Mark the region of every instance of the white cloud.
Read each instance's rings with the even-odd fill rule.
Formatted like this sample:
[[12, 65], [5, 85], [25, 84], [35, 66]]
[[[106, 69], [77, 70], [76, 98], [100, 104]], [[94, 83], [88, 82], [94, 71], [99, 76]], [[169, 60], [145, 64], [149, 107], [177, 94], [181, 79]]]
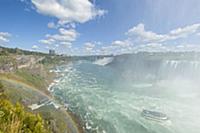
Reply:
[[68, 48], [70, 48], [72, 44], [73, 41], [75, 41], [79, 34], [75, 29], [67, 29], [61, 28], [60, 27], [59, 32], [58, 34], [54, 34], [52, 35], [48, 34], [46, 35], [46, 39], [40, 40], [39, 42], [43, 44], [45, 44], [52, 45], [48, 47], [58, 47], [59, 45], [63, 45]]
[[[91, 53], [96, 54], [102, 54], [106, 55], [113, 54], [117, 55], [120, 54], [138, 52], [140, 51], [155, 52], [182, 51], [200, 51], [200, 46], [196, 45], [186, 44], [188, 45], [182, 45], [178, 46], [172, 42], [171, 41], [178, 39], [189, 37], [189, 36], [197, 33], [200, 29], [200, 24], [196, 24], [187, 26], [182, 28], [179, 28], [172, 30], [166, 34], [158, 34], [151, 31], [146, 31], [144, 27], [144, 24], [140, 24], [135, 27], [134, 27], [127, 32], [128, 36], [128, 38], [124, 40], [117, 40], [113, 41], [110, 45], [104, 46], [106, 45], [95, 45], [94, 41], [93, 43], [90, 42], [85, 44], [85, 50]], [[132, 36], [136, 34], [136, 38]], [[139, 42], [135, 41], [137, 40], [141, 40]], [[96, 46], [95, 48], [93, 47]], [[98, 47], [101, 46], [100, 48]]]
[[129, 30], [128, 29], [127, 35], [131, 36], [129, 37], [136, 36], [137, 38], [140, 42], [155, 43], [168, 41], [177, 39], [186, 37], [194, 33], [198, 32], [200, 28], [200, 24], [195, 24], [187, 26], [182, 28], [178, 28], [171, 31], [167, 34], [158, 34], [151, 31], [146, 31], [145, 28], [144, 24], [141, 23], [134, 27]]
[[117, 40], [113, 42], [112, 43], [113, 46], [124, 47], [128, 47], [132, 44], [131, 43], [129, 40], [119, 41], [121, 40]]
[[178, 45], [172, 49], [175, 51], [195, 51], [199, 52], [200, 50], [200, 45], [198, 44], [181, 44], [179, 45]]
[[162, 47], [163, 45], [164, 44], [156, 43], [150, 43], [145, 45], [148, 47]]
[[0, 42], [9, 42], [9, 38], [11, 37], [11, 34], [7, 32], [0, 32]]
[[35, 50], [39, 48], [37, 45], [33, 45], [32, 48], [32, 49], [36, 49]]
[[76, 24], [74, 23], [70, 23], [65, 26], [67, 28], [71, 28], [75, 29], [76, 28]]
[[60, 42], [60, 44], [67, 48], [71, 48], [72, 47], [72, 43], [70, 42]]
[[69, 29], [67, 30], [63, 28], [60, 28], [59, 31], [61, 35], [65, 37], [66, 41], [75, 41], [78, 35], [78, 33], [73, 29]]
[[[46, 25], [50, 28], [53, 28], [58, 29], [59, 34], [52, 34], [54, 35], [46, 34], [45, 39], [39, 40], [40, 43], [50, 45], [47, 47], [52, 48], [56, 47], [56, 45], [62, 45], [68, 48], [72, 48], [72, 42], [74, 42], [77, 38], [79, 34], [75, 29], [77, 23], [84, 23], [97, 17], [103, 16], [107, 11], [100, 9], [96, 8], [94, 3], [93, 5], [91, 1], [92, 0], [31, 0], [32, 4], [34, 5], [34, 9], [37, 10], [38, 13], [49, 16], [54, 17], [58, 19], [58, 22], [50, 22]], [[87, 47], [88, 50], [93, 49], [88, 47]]]
[[175, 51], [195, 51], [200, 48], [200, 46], [196, 45], [183, 45], [177, 46], [172, 42], [171, 41], [178, 39], [189, 37], [190, 35], [197, 34], [198, 31], [199, 33], [200, 28], [200, 24], [195, 24], [172, 30], [166, 34], [158, 34], [151, 31], [149, 31], [145, 30], [145, 28], [144, 24], [138, 24], [138, 25], [130, 29], [126, 34], [128, 35], [128, 39], [122, 40], [117, 40], [112, 42], [111, 45], [107, 46], [103, 46], [99, 51], [99, 53], [106, 54], [115, 54], [130, 53], [140, 51], [158, 52]]
[[98, 52], [99, 54], [103, 55], [107, 55], [116, 54], [114, 55], [125, 53], [129, 53], [130, 52], [130, 48], [129, 50], [130, 47], [120, 47], [112, 45], [108, 46], [102, 46], [100, 50]]
[[145, 24], [138, 24], [138, 25], [130, 29], [127, 33], [129, 36], [136, 35], [141, 41], [148, 42], [155, 42], [153, 41], [157, 42], [158, 40], [158, 42], [166, 39], [166, 36], [164, 35], [160, 35], [155, 33], [151, 31], [146, 31], [144, 25]]
[[20, 0], [20, 2], [24, 2], [26, 0]]
[[174, 30], [170, 31], [170, 36], [174, 37], [175, 38], [171, 38], [174, 39], [182, 37], [186, 37], [190, 34], [192, 34], [198, 32], [198, 31], [200, 28], [200, 24], [192, 24], [194, 25], [190, 25], [182, 28], [178, 28]]
[[200, 45], [196, 44], [189, 44], [185, 43], [187, 44], [172, 45], [168, 44], [154, 43], [147, 43], [149, 44], [145, 44], [137, 45], [133, 47], [133, 51], [132, 52], [136, 51], [137, 52], [141, 51], [152, 52], [170, 52], [168, 51], [175, 52], [182, 52], [189, 51], [187, 52], [192, 51], [198, 51], [199, 53], [200, 49]]
[[90, 52], [95, 48], [95, 44], [91, 43], [92, 42], [88, 42], [84, 44], [85, 50], [89, 52]]
[[51, 40], [59, 41], [60, 43], [60, 41], [65, 42], [63, 41], [67, 42], [71, 42], [75, 41], [78, 35], [78, 34], [74, 29], [70, 29], [66, 30], [67, 29], [60, 28], [59, 30], [59, 34], [50, 35], [46, 35], [47, 38]]
[[118, 41], [115, 41], [111, 44], [117, 46], [123, 46], [127, 44], [123, 41], [116, 40]]
[[52, 16], [58, 18], [60, 24], [66, 24], [71, 22], [75, 22], [82, 23], [86, 22], [96, 17], [97, 16], [101, 16], [105, 14], [105, 11], [100, 9], [96, 9], [92, 3], [88, 0], [32, 0], [32, 2], [35, 6], [38, 12], [42, 14]]
[[48, 28], [52, 28], [50, 29], [54, 28], [57, 28], [56, 24], [54, 22], [50, 22], [47, 24]]
[[46, 39], [40, 40], [39, 39], [39, 43], [46, 44], [50, 45], [55, 43], [55, 40], [51, 38], [47, 38], [49, 39], [44, 40]]
[[169, 51], [169, 48], [160, 43], [147, 43], [149, 44], [144, 44], [136, 46], [134, 50], [138, 51], [142, 51], [155, 52], [162, 52]]

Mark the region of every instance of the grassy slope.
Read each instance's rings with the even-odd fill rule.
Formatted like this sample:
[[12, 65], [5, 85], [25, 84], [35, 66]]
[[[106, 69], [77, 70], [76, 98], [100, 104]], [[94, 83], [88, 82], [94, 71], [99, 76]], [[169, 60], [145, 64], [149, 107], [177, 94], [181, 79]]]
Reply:
[[14, 80], [20, 82], [25, 83], [36, 88], [41, 91], [42, 91], [47, 94], [49, 94], [49, 92], [47, 90], [48, 84], [52, 81], [53, 77], [52, 73], [51, 75], [50, 73], [47, 78], [46, 78], [42, 76], [37, 74], [33, 74], [27, 69], [22, 69], [20, 70], [15, 71], [17, 72], [9, 73], [0, 73], [0, 78], [5, 78]]

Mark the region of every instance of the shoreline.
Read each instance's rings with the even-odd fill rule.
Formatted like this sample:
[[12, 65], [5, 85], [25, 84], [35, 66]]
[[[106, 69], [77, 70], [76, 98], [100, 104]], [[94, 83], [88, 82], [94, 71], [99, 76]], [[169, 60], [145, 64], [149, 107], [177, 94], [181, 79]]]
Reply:
[[[66, 109], [65, 106], [66, 105], [59, 103], [61, 106], [59, 109], [66, 113], [70, 118], [71, 116], [71, 118], [74, 123], [74, 126], [75, 124], [77, 128], [79, 133], [84, 133], [84, 127], [83, 123], [78, 116], [69, 110], [68, 107]], [[47, 88], [47, 92], [48, 90], [50, 94], [53, 99], [55, 100], [53, 93], [54, 90], [52, 89], [51, 88], [56, 85], [56, 84], [60, 82], [62, 75], [63, 77], [63, 72], [57, 71], [55, 71], [51, 69], [50, 71], [49, 69], [49, 73], [53, 73], [54, 77], [53, 75], [53, 80], [50, 82], [48, 87]], [[58, 102], [60, 102], [59, 100]]]

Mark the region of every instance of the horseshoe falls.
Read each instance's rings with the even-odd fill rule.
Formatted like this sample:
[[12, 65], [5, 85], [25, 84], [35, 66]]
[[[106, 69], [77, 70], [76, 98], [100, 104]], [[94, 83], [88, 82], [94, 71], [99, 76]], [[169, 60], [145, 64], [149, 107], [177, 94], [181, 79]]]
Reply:
[[[200, 133], [200, 54], [190, 52], [182, 53], [140, 53], [115, 56], [111, 58], [98, 61], [80, 61], [64, 66], [58, 66], [58, 69], [63, 73], [58, 83], [53, 86], [53, 93], [57, 100], [67, 105], [69, 110], [79, 117], [86, 133]], [[164, 121], [157, 121], [148, 119], [141, 115], [143, 109], [161, 112], [167, 115], [168, 120]]]

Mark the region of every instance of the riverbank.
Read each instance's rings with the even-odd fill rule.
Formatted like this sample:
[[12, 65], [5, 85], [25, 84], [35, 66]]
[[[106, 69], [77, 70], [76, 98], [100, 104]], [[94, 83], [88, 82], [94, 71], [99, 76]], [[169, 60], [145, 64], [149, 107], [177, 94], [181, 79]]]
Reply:
[[[63, 104], [65, 103], [60, 103], [62, 102], [58, 100], [56, 104], [59, 105], [56, 107], [60, 109], [58, 110], [62, 110], [65, 114], [71, 118], [79, 133], [84, 133], [84, 124], [85, 123], [81, 122], [80, 118], [68, 109], [68, 105]], [[55, 98], [54, 97], [53, 92], [54, 90], [52, 89], [54, 85], [58, 84], [61, 80], [61, 79], [64, 74], [65, 73], [63, 73], [58, 70], [53, 69], [56, 67], [54, 66], [53, 68], [52, 66], [50, 70], [49, 68], [49, 72], [53, 74], [54, 76], [53, 80], [52, 81], [49, 85], [48, 89], [46, 89], [50, 92], [50, 96], [54, 98], [52, 99], [57, 99]], [[63, 65], [62, 63], [61, 67]], [[68, 64], [63, 64], [66, 65]]]
[[13, 104], [19, 103], [23, 105], [26, 111], [31, 112], [35, 114], [40, 114], [47, 123], [50, 128], [51, 132], [56, 133], [82, 133], [83, 131], [76, 122], [73, 118], [72, 114], [67, 112], [66, 108], [62, 105], [58, 104], [53, 97], [48, 89], [52, 83], [59, 75], [54, 72], [49, 71], [57, 65], [68, 63], [67, 59], [60, 56], [50, 56], [46, 54], [41, 53], [37, 53], [25, 51], [17, 51], [10, 49], [5, 49], [2, 50], [7, 52], [1, 52], [0, 57], [0, 81], [3, 85], [4, 93], [7, 99]]
[[24, 105], [28, 111], [30, 111], [34, 113], [39, 113], [45, 120], [49, 121], [53, 131], [56, 132], [61, 133], [65, 133], [66, 131], [74, 133], [78, 133], [82, 132], [80, 128], [74, 121], [69, 113], [65, 110], [63, 106], [59, 106], [59, 108], [57, 108], [51, 104], [47, 105], [45, 104], [37, 109], [31, 110], [30, 105], [36, 104], [40, 103], [43, 99], [47, 99], [50, 101], [54, 101], [55, 103], [53, 96], [49, 93], [43, 90], [40, 90], [36, 88], [32, 85], [27, 83], [22, 80], [17, 80], [15, 76], [8, 74], [1, 74], [0, 77], [0, 81], [4, 84], [5, 88], [5, 93], [8, 98], [14, 103], [17, 101]]

